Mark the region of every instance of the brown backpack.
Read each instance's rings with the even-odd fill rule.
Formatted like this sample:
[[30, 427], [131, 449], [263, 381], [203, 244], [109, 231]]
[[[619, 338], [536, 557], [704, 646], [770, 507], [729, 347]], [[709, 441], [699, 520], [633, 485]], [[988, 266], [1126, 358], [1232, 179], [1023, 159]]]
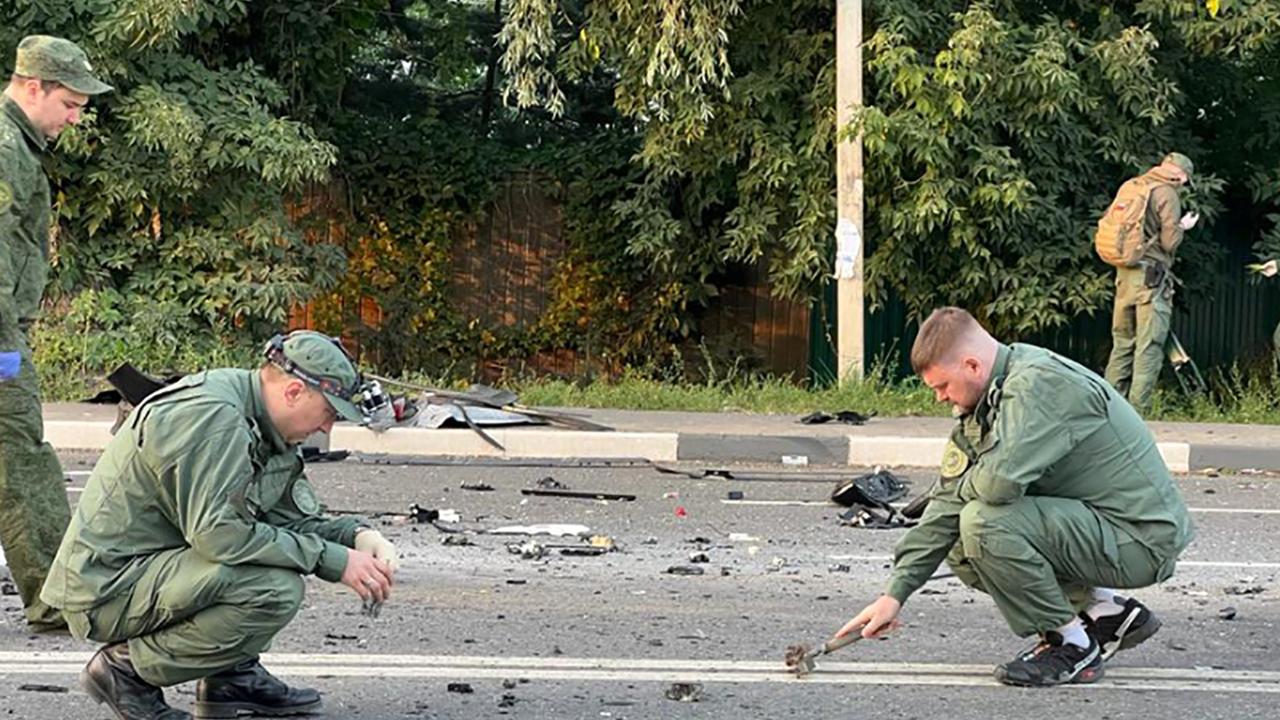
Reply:
[[1144, 236], [1144, 222], [1151, 193], [1162, 182], [1145, 176], [1140, 176], [1126, 181], [1120, 188], [1111, 204], [1099, 220], [1094, 240], [1096, 252], [1104, 262], [1117, 267], [1135, 267], [1149, 248], [1149, 244]]

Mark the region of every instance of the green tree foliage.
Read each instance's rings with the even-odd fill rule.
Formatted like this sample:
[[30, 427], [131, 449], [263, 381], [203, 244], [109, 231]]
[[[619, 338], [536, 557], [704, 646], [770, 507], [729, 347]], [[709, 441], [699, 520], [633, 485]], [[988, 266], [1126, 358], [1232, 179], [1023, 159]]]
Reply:
[[[864, 103], [852, 128], [866, 133], [868, 291], [878, 304], [897, 293], [917, 316], [941, 302], [970, 306], [1001, 332], [1017, 335], [1048, 329], [1107, 304], [1110, 274], [1090, 250], [1091, 227], [1119, 184], [1176, 148], [1193, 155], [1205, 170], [1188, 202], [1212, 221], [1222, 209], [1224, 186], [1254, 188], [1263, 207], [1275, 203], [1267, 179], [1276, 175], [1275, 120], [1257, 113], [1274, 102], [1276, 2], [1214, 3], [1213, 14], [1201, 3], [1150, 0], [1133, 4], [1062, 2], [891, 0], [866, 5]], [[693, 262], [691, 280], [707, 280], [726, 261], [768, 257], [776, 291], [797, 297], [812, 293], [828, 268], [833, 220], [833, 20], [830, 3], [697, 0], [655, 3], [627, 0], [588, 4], [585, 12], [554, 0], [515, 0], [505, 31], [511, 96], [521, 106], [566, 107], [555, 82], [596, 64], [617, 74], [617, 109], [643, 125], [642, 176], [615, 206], [629, 231], [628, 250], [662, 265]], [[1185, 267], [1200, 267], [1214, 256], [1202, 227], [1184, 246]], [[1204, 275], [1191, 272], [1187, 282], [1193, 292]]]
[[[123, 3], [95, 0], [15, 0], [0, 7], [0, 55], [10, 59], [20, 37], [33, 32], [61, 35], [82, 43], [116, 92], [94, 100], [83, 124], [62, 134], [50, 165], [56, 208], [54, 310], [45, 327], [45, 335], [84, 334], [83, 357], [106, 362], [130, 357], [144, 342], [165, 341], [175, 362], [183, 344], [237, 344], [283, 325], [292, 306], [337, 281], [344, 264], [339, 248], [307, 244], [285, 209], [288, 196], [325, 179], [336, 158], [335, 146], [319, 139], [310, 126], [288, 116], [286, 87], [262, 70], [246, 41], [260, 13], [276, 5], [235, 0], [139, 0]], [[83, 308], [102, 310], [86, 316]]]

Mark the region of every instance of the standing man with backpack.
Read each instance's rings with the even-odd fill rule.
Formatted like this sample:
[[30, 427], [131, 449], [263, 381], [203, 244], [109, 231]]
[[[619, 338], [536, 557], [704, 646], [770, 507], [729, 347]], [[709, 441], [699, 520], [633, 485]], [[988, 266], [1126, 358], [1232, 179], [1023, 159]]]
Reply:
[[1106, 378], [1141, 414], [1146, 412], [1163, 364], [1165, 342], [1169, 333], [1174, 285], [1171, 269], [1185, 230], [1191, 229], [1199, 219], [1196, 213], [1183, 214], [1178, 192], [1180, 186], [1191, 181], [1194, 169], [1192, 161], [1185, 155], [1174, 152], [1165, 156], [1159, 165], [1124, 183], [1099, 223], [1095, 239], [1096, 250], [1104, 261], [1116, 267], [1116, 294], [1112, 325], [1113, 347], [1105, 373]]

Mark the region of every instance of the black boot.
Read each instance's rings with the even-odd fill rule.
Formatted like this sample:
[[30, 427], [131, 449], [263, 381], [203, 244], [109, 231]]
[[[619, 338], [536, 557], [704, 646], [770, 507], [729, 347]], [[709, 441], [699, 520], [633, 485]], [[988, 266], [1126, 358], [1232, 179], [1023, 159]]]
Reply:
[[200, 680], [196, 690], [195, 717], [203, 719], [235, 718], [242, 713], [277, 717], [282, 716], [311, 714], [320, 711], [322, 704], [319, 693], [312, 689], [292, 689], [264, 669], [256, 657], [227, 670]]
[[186, 712], [174, 709], [166, 704], [162, 690], [142, 679], [132, 667], [126, 643], [103, 646], [91, 659], [81, 675], [81, 684], [89, 696], [99, 703], [106, 703], [120, 720], [190, 720], [192, 716]]

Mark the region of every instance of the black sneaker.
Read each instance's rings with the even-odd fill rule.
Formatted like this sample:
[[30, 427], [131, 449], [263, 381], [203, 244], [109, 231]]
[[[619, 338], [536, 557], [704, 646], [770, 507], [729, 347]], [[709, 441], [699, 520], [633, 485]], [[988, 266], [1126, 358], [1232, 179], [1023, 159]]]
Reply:
[[997, 680], [1003, 684], [1027, 687], [1047, 687], [1070, 683], [1093, 683], [1103, 676], [1103, 664], [1098, 642], [1090, 636], [1090, 646], [1086, 648], [1064, 642], [1060, 633], [1050, 632], [1044, 635], [1042, 642], [1015, 660], [997, 667], [994, 674]]
[[1144, 605], [1134, 598], [1130, 598], [1125, 601], [1121, 612], [1094, 620], [1085, 613], [1080, 613], [1089, 633], [1101, 647], [1103, 659], [1108, 661], [1116, 652], [1137, 646], [1155, 634], [1162, 627], [1158, 617]]

